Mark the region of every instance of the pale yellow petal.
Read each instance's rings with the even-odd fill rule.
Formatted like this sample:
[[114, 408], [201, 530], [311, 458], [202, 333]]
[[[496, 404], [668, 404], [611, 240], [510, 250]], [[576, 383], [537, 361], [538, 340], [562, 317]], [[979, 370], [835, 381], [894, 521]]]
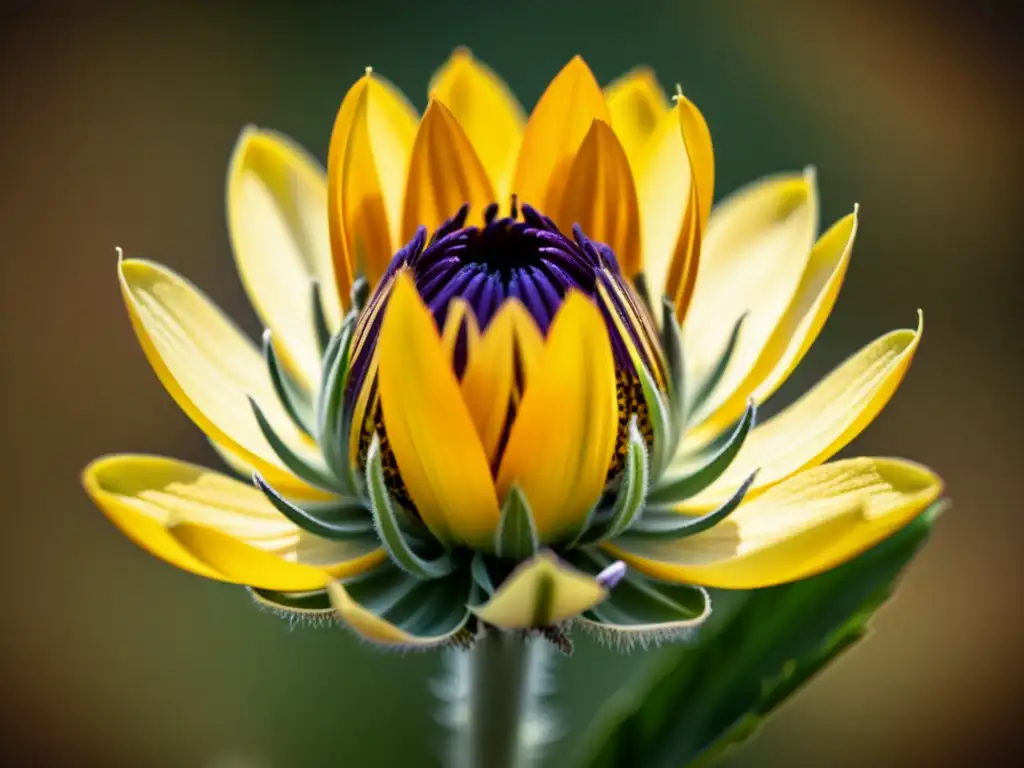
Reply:
[[603, 318], [592, 301], [572, 290], [553, 320], [543, 352], [526, 387], [498, 472], [498, 494], [502, 498], [515, 483], [529, 500], [540, 539], [551, 541], [581, 523], [604, 487], [613, 452], [617, 429], [617, 408], [614, 366], [611, 348]]
[[457, 213], [463, 204], [470, 204], [469, 224], [482, 225], [484, 209], [496, 199], [494, 190], [484, 167], [459, 123], [445, 105], [432, 99], [420, 124], [413, 147], [404, 207], [401, 242], [408, 242], [421, 224], [431, 233], [445, 221]]
[[640, 217], [636, 191], [628, 159], [614, 132], [608, 124], [595, 119], [572, 164], [560, 206], [554, 218], [562, 232], [570, 232], [574, 224], [579, 224], [586, 235], [592, 239], [607, 244], [614, 252], [624, 275], [630, 279], [641, 270]]
[[824, 462], [852, 441], [880, 412], [895, 392], [910, 364], [920, 340], [922, 329], [920, 325], [917, 331], [897, 330], [883, 336], [866, 346], [833, 371], [798, 400], [752, 431], [729, 469], [708, 489], [686, 503], [686, 508], [696, 510], [712, 508], [731, 494], [754, 469], [761, 469], [750, 493], [755, 494], [804, 469]]
[[490, 322], [479, 343], [468, 357], [468, 362], [461, 383], [461, 392], [489, 461], [493, 463], [497, 455], [509, 409], [515, 377], [515, 330], [518, 313], [526, 313], [526, 308], [514, 300], [510, 300], [502, 306]]
[[848, 266], [857, 227], [857, 217], [855, 211], [832, 226], [815, 244], [790, 304], [744, 379], [736, 385], [729, 396], [703, 424], [689, 435], [687, 440], [691, 445], [705, 442], [733, 422], [742, 412], [751, 396], [757, 403], [763, 403], [787, 378], [810, 348], [832, 310]]
[[[747, 314], [728, 368], [707, 404], [694, 418], [699, 422], [708, 417], [725, 426], [739, 415], [716, 414], [726, 402], [734, 405], [733, 393], [742, 385], [791, 304], [805, 270], [817, 230], [818, 214], [817, 194], [813, 173], [767, 179], [739, 192], [715, 209], [701, 247], [701, 260], [692, 299], [683, 331], [688, 363], [699, 380], [718, 359], [737, 320]], [[742, 411], [746, 398], [742, 398], [738, 412]]]
[[512, 190], [522, 202], [531, 204], [542, 212], [557, 211], [572, 163], [594, 119], [610, 123], [611, 117], [602, 92], [589, 68], [580, 56], [572, 59], [551, 82], [534, 109], [527, 124], [517, 162]]
[[754, 589], [804, 578], [844, 563], [903, 527], [940, 496], [942, 484], [938, 477], [922, 466], [896, 459], [855, 458], [819, 466], [793, 476], [752, 501], [746, 502], [725, 521], [702, 533], [671, 542], [644, 543], [622, 538], [610, 550], [633, 566], [656, 578], [730, 589]]
[[397, 275], [380, 333], [378, 384], [388, 442], [410, 496], [424, 522], [439, 539], [488, 546], [500, 515], [486, 454], [459, 389], [459, 385], [428, 308], [423, 304], [409, 275], [402, 271]]
[[642, 264], [654, 305], [659, 307], [676, 253], [689, 248], [689, 236], [682, 237], [687, 215], [693, 216], [694, 205], [690, 201], [696, 194], [689, 160], [681, 126], [680, 109], [678, 105], [661, 117], [654, 131], [633, 162], [641, 217]]
[[493, 184], [496, 200], [504, 204], [507, 200], [526, 120], [522, 108], [503, 80], [465, 48], [458, 48], [432, 79], [429, 86], [429, 97], [441, 101], [452, 113], [462, 127], [487, 171]]
[[604, 89], [605, 96], [612, 119], [611, 123], [631, 163], [635, 163], [648, 139], [654, 134], [656, 128], [669, 110], [669, 102], [652, 69], [648, 67], [638, 67], [615, 81]]
[[596, 579], [581, 572], [562, 562], [550, 552], [544, 552], [519, 565], [485, 604], [472, 610], [484, 622], [506, 629], [520, 629], [548, 626], [574, 617], [605, 599], [607, 592]]
[[339, 292], [345, 304], [355, 274], [365, 274], [372, 287], [378, 282], [398, 245], [407, 170], [418, 122], [415, 111], [400, 92], [383, 78], [369, 72], [350, 89], [339, 110], [332, 133], [328, 159], [328, 211], [331, 241]]
[[356, 574], [380, 562], [385, 554], [375, 542], [358, 543], [325, 540], [303, 531], [277, 512], [263, 494], [252, 486], [196, 465], [160, 457], [139, 455], [115, 455], [96, 460], [85, 469], [82, 480], [91, 497], [123, 532], [151, 553], [179, 567], [204, 576], [269, 589], [296, 591], [324, 586], [329, 579]]
[[858, 226], [857, 210], [835, 223], [815, 244], [793, 301], [766, 346], [752, 377], [760, 381], [752, 394], [756, 402], [764, 402], [788, 377], [809, 350], [833, 308], [848, 267]]
[[341, 310], [333, 269], [327, 220], [327, 178], [319, 163], [291, 141], [274, 132], [247, 127], [239, 137], [229, 167], [227, 183], [227, 215], [234, 256], [243, 285], [264, 325], [273, 331], [276, 349], [307, 389], [313, 389], [319, 380], [321, 354], [314, 326], [312, 283], [315, 279], [321, 286], [320, 297], [332, 331], [340, 326]]
[[[381, 563], [387, 557], [383, 549], [346, 542], [309, 541], [313, 535], [303, 532], [269, 542], [248, 542], [204, 525], [184, 522], [169, 524], [169, 533], [196, 557], [235, 581], [259, 588], [281, 591], [305, 591], [323, 588], [336, 579], [358, 574]], [[329, 561], [334, 554], [349, 558], [340, 562]]]
[[89, 463], [82, 474], [83, 486], [94, 502], [121, 531], [138, 546], [175, 567], [208, 578], [226, 581], [232, 581], [211, 568], [194, 556], [169, 534], [165, 525], [167, 514], [163, 509], [140, 498], [137, 493], [145, 490], [152, 479], [147, 480], [144, 468], [139, 468], [138, 473], [126, 473], [122, 470], [125, 460], [142, 463], [152, 462], [155, 472], [151, 470], [149, 476], [159, 476], [160, 465], [164, 460], [157, 457], [124, 456], [106, 456]]
[[266, 479], [283, 494], [299, 498], [323, 498], [325, 494], [289, 472], [264, 438], [250, 406], [248, 396], [255, 398], [283, 440], [314, 464], [317, 460], [308, 440], [289, 419], [275, 393], [262, 355], [252, 342], [197, 289], [173, 271], [152, 262], [132, 259], [119, 262], [118, 271], [123, 296], [135, 331], [153, 369], [176, 402], [207, 435], [259, 469]]

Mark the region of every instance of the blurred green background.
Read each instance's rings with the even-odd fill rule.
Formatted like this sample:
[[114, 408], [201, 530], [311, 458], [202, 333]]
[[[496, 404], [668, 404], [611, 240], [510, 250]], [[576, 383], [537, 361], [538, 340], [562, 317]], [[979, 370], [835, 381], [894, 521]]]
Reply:
[[[2, 473], [7, 548], [0, 562], [3, 605], [0, 763], [14, 765], [202, 766], [433, 765], [441, 747], [424, 681], [438, 672], [437, 656], [378, 654], [337, 629], [295, 629], [253, 608], [243, 592], [180, 573], [137, 550], [92, 507], [78, 485], [78, 471], [93, 456], [110, 451], [156, 451], [201, 462], [215, 461], [201, 435], [165, 394], [138, 349], [118, 295], [114, 247], [160, 260], [191, 277], [255, 334], [258, 328], [234, 275], [223, 218], [223, 174], [236, 133], [247, 122], [278, 128], [324, 159], [332, 118], [346, 89], [370, 63], [424, 106], [426, 78], [459, 43], [504, 74], [528, 108], [570, 55], [581, 52], [604, 83], [641, 61], [655, 66], [668, 89], [678, 80], [707, 115], [716, 143], [719, 197], [759, 174], [817, 165], [826, 224], [861, 203], [861, 229], [846, 287], [818, 345], [771, 407], [791, 398], [854, 349], [889, 328], [914, 325], [916, 308], [926, 309], [924, 342], [905, 385], [875, 425], [847, 452], [907, 455], [938, 469], [956, 503], [867, 640], [789, 704], [731, 765], [968, 765], [1019, 752], [1022, 695], [1021, 520], [1021, 179], [1019, 30], [1011, 15], [971, 5], [795, 0], [756, 2], [378, 2], [331, 3], [10, 4], [0, 10], [0, 221], [4, 429]], [[561, 668], [565, 722], [577, 732], [607, 695], [646, 662], [585, 644]]]

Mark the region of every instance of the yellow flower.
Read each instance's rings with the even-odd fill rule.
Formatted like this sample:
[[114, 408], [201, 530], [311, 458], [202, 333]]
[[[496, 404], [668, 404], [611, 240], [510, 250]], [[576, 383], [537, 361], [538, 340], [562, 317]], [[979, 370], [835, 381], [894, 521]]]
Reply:
[[697, 625], [710, 611], [704, 587], [755, 588], [803, 578], [845, 562], [908, 523], [939, 495], [942, 482], [926, 468], [898, 459], [860, 458], [824, 463], [859, 434], [893, 395], [920, 341], [921, 329], [893, 331], [872, 342], [771, 419], [757, 425], [755, 405], [770, 397], [805, 355], [834, 305], [857, 230], [857, 209], [819, 236], [815, 174], [807, 171], [760, 180], [713, 207], [714, 165], [709, 129], [697, 108], [680, 93], [670, 103], [649, 71], [635, 70], [602, 91], [582, 58], [574, 58], [552, 81], [528, 119], [497, 75], [460, 48], [433, 78], [422, 118], [391, 84], [369, 71], [346, 94], [334, 126], [326, 174], [304, 151], [274, 132], [247, 127], [231, 160], [227, 185], [228, 222], [239, 274], [266, 328], [262, 353], [196, 288], [168, 268], [140, 259], [120, 259], [117, 270], [129, 315], [145, 353], [164, 385], [242, 480], [170, 459], [122, 454], [98, 459], [84, 471], [84, 486], [115, 524], [143, 548], [186, 571], [250, 587], [266, 606], [317, 616], [335, 613], [360, 634], [381, 644], [432, 645], [466, 637], [481, 623], [516, 630], [567, 622], [616, 638], [675, 634]]

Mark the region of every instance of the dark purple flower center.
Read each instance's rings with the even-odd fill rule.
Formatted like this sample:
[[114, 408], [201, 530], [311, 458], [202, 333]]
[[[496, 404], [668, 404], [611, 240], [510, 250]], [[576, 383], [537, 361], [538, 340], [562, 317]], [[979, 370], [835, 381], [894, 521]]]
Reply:
[[[609, 270], [617, 275], [619, 271], [614, 255], [605, 247], [605, 254], [576, 227], [574, 240], [562, 234], [551, 220], [529, 206], [523, 206], [521, 220], [513, 208], [513, 216], [497, 218], [498, 205], [492, 205], [485, 211], [485, 226], [465, 227], [467, 206], [434, 233], [429, 244], [417, 252], [396, 255], [396, 261], [403, 257], [413, 270], [418, 291], [433, 313], [439, 328], [443, 328], [451, 300], [458, 296], [472, 307], [482, 331], [506, 299], [515, 298], [524, 304], [542, 331], [546, 333], [553, 317], [571, 287], [594, 297], [599, 271]], [[419, 236], [409, 246], [415, 246]]]

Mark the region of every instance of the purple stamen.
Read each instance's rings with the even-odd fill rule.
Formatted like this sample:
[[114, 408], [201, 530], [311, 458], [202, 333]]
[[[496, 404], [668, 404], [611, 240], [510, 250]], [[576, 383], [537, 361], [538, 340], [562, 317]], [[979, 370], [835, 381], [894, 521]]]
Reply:
[[596, 580], [606, 589], [612, 589], [627, 575], [627, 565], [622, 561], [617, 561], [604, 569], [596, 576]]

